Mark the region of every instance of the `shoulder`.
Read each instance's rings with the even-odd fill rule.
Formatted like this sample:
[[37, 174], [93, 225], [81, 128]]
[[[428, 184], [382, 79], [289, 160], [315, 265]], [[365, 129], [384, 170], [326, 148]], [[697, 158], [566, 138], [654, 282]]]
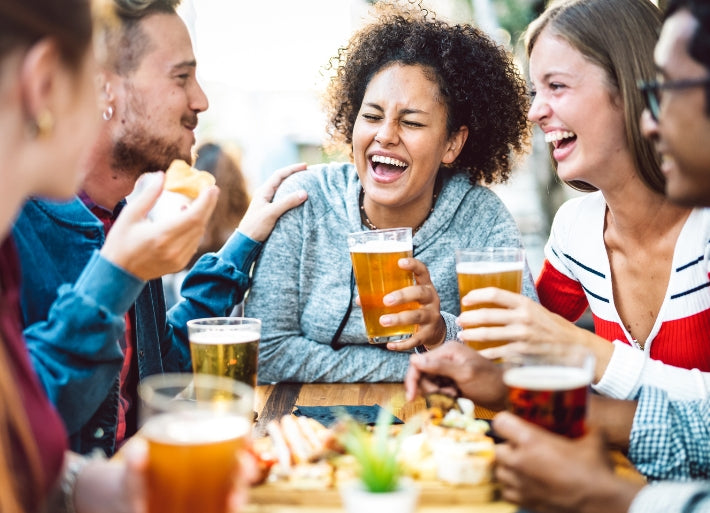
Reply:
[[329, 163], [309, 166], [307, 170], [295, 174], [288, 178], [279, 188], [276, 197], [301, 189], [307, 192], [308, 198], [303, 204], [293, 209], [293, 213], [299, 212], [306, 216], [322, 216], [327, 212], [334, 212], [341, 219], [347, 219], [347, 203], [357, 189], [359, 183], [357, 174], [353, 164], [347, 163]]
[[284, 193], [291, 192], [298, 189], [305, 189], [310, 194], [328, 193], [334, 190], [341, 191], [346, 189], [353, 176], [357, 176], [353, 164], [347, 163], [328, 163], [308, 166], [306, 170], [294, 174], [285, 180], [279, 189], [279, 193]]
[[579, 229], [594, 229], [598, 224], [603, 222], [606, 205], [604, 198], [600, 191], [585, 193], [580, 196], [575, 197], [564, 202], [558, 209], [554, 217], [553, 224], [553, 230], [559, 230], [567, 227], [574, 226]]
[[567, 200], [560, 206], [555, 217], [561, 217], [577, 215], [590, 216], [596, 216], [604, 212], [606, 205], [603, 195], [598, 191], [585, 193]]

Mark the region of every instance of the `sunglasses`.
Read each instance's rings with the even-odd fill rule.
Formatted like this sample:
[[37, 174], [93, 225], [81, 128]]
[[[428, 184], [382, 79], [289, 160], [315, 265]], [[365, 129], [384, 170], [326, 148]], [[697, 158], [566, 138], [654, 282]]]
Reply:
[[659, 81], [655, 80], [647, 81], [639, 81], [637, 85], [639, 89], [644, 95], [646, 106], [650, 112], [654, 121], [658, 121], [660, 109], [661, 92], [664, 90], [679, 90], [697, 87], [705, 87], [710, 86], [710, 76], [704, 78], [673, 81]]

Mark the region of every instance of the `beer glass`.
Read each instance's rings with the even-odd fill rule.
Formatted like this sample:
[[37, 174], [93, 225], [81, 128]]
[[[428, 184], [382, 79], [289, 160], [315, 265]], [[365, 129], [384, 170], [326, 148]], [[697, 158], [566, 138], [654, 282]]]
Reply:
[[[508, 247], [491, 247], [476, 249], [462, 249], [456, 250], [456, 267], [459, 289], [460, 301], [471, 291], [478, 288], [495, 287], [517, 293], [521, 293], [523, 272], [525, 260], [524, 250], [520, 248]], [[502, 345], [507, 342], [483, 342], [467, 341], [468, 345], [477, 350]], [[461, 312], [478, 308], [487, 308], [495, 306], [484, 303], [476, 306], [465, 306], [461, 303]]]
[[148, 453], [146, 475], [148, 513], [228, 513], [229, 496], [233, 493], [239, 470], [239, 455], [250, 433], [253, 398], [253, 390], [248, 386], [229, 378], [207, 375], [183, 373], [152, 375], [139, 384], [141, 436], [147, 440]]
[[239, 317], [216, 317], [191, 320], [187, 322], [193, 371], [198, 374], [208, 374], [228, 377], [255, 387], [257, 379], [259, 345], [261, 330], [261, 323], [259, 319]]
[[379, 344], [409, 338], [414, 332], [414, 325], [383, 327], [379, 321], [380, 316], [418, 308], [418, 303], [410, 303], [394, 306], [385, 306], [383, 302], [384, 295], [403, 288], [414, 285], [414, 276], [412, 272], [401, 269], [398, 265], [399, 259], [413, 256], [412, 237], [411, 228], [394, 228], [396, 229], [373, 230], [348, 234], [348, 244], [351, 256], [368, 339], [371, 344]]
[[561, 344], [536, 344], [530, 343], [521, 345], [517, 352], [505, 357], [503, 380], [508, 389], [508, 410], [517, 415], [552, 432], [574, 438], [584, 435], [589, 387], [593, 379], [595, 360], [591, 351], [581, 346]]

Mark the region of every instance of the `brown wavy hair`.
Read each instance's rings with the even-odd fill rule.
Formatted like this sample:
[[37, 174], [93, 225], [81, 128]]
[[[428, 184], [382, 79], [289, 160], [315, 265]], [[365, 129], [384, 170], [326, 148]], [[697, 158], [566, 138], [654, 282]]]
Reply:
[[494, 42], [480, 30], [469, 24], [451, 24], [437, 19], [434, 13], [423, 8], [420, 1], [379, 3], [374, 6], [375, 21], [358, 30], [325, 68], [336, 72], [329, 82], [323, 101], [328, 120], [326, 129], [333, 145], [346, 144], [352, 153], [353, 127], [369, 82], [377, 72], [394, 63], [422, 66], [439, 87], [441, 98], [447, 109], [447, 131], [450, 136], [462, 126], [468, 126], [469, 135], [458, 158], [448, 166], [452, 173], [466, 173], [472, 183], [501, 183], [507, 180], [512, 169], [513, 157], [527, 150], [530, 132], [527, 114], [529, 103], [525, 83], [509, 52]]
[[242, 172], [240, 164], [240, 157], [236, 150], [224, 145], [208, 142], [199, 146], [197, 150], [197, 157], [194, 167], [198, 169], [207, 171], [215, 176], [216, 184], [221, 191], [214, 211], [207, 226], [205, 234], [196, 254], [194, 260], [206, 252], [214, 252], [219, 250], [236, 228], [244, 215], [250, 203], [250, 198], [245, 177]]

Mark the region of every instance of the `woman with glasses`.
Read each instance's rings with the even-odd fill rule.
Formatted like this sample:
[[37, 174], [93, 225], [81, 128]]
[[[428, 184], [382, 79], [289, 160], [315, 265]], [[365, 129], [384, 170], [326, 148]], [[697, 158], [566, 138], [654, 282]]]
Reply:
[[[645, 103], [637, 81], [654, 76], [653, 50], [661, 22], [661, 12], [648, 0], [574, 0], [554, 3], [527, 29], [526, 42], [534, 98], [528, 117], [542, 129], [559, 177], [575, 188], [589, 193], [568, 201], [557, 211], [545, 251], [545, 261], [536, 285], [541, 304], [554, 314], [522, 297], [494, 289], [475, 291], [464, 300], [470, 304], [495, 302], [500, 308], [464, 312], [459, 318], [462, 339], [485, 340], [553, 341], [588, 345], [597, 354], [596, 390], [603, 394], [621, 398], [632, 398], [642, 384], [650, 384], [667, 389], [674, 397], [707, 396], [710, 392], [710, 294], [707, 251], [710, 238], [710, 212], [676, 206], [664, 197], [665, 180], [657, 153], [640, 132], [640, 119]], [[572, 324], [589, 307], [593, 315], [595, 335]], [[645, 87], [654, 110], [655, 93], [664, 87], [663, 83]], [[667, 85], [676, 88], [692, 86], [688, 84]], [[474, 328], [485, 324], [499, 327]]]

